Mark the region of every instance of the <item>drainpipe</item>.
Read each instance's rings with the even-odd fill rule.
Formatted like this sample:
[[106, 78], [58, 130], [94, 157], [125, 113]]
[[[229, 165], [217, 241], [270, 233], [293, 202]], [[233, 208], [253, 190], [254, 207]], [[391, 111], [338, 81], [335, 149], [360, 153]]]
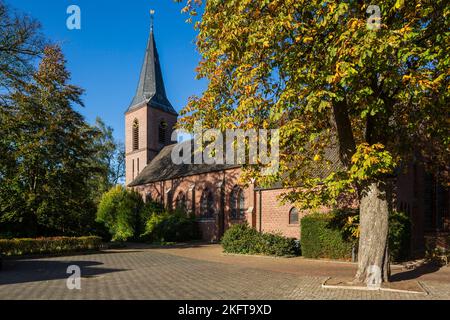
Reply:
[[354, 243], [352, 246], [352, 262], [357, 262], [357, 255], [356, 246]]
[[259, 190], [259, 231], [262, 232], [262, 190]]
[[220, 208], [219, 227], [219, 237], [218, 241], [222, 237], [225, 231], [225, 197], [226, 177], [226, 172], [224, 169], [223, 173], [222, 182], [220, 188]]

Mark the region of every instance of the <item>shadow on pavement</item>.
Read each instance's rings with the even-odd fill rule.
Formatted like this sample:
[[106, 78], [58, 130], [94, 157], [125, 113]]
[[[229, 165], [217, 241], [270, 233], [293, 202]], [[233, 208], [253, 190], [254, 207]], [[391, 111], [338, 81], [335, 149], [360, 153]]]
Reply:
[[391, 281], [398, 281], [411, 280], [416, 279], [424, 275], [436, 272], [440, 270], [441, 266], [435, 263], [431, 262], [432, 263], [427, 263], [420, 266], [414, 269], [394, 274], [391, 277]]
[[[179, 243], [166, 245], [162, 245], [145, 243], [127, 243], [125, 248], [122, 248], [128, 250], [133, 249], [137, 250], [141, 249], [177, 249], [198, 248], [212, 246], [212, 245], [216, 245], [218, 243], [202, 242], [187, 242], [185, 243]], [[119, 249], [113, 249], [116, 250], [121, 250]]]
[[126, 269], [102, 268], [97, 266], [103, 265], [103, 263], [95, 261], [81, 261], [77, 260], [57, 261], [41, 260], [37, 259], [23, 260], [9, 260], [9, 259], [3, 262], [3, 269], [0, 273], [0, 285], [11, 284], [45, 281], [61, 279], [67, 279], [71, 274], [67, 273], [67, 268], [72, 265], [76, 265], [80, 267], [81, 271], [81, 277], [93, 277], [114, 272], [126, 271]]

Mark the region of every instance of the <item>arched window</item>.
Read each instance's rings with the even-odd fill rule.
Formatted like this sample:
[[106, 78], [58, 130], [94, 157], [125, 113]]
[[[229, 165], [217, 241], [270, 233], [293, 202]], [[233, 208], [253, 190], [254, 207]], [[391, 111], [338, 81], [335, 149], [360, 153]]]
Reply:
[[297, 208], [294, 207], [290, 209], [289, 216], [289, 224], [298, 224], [299, 222], [299, 217]]
[[186, 197], [184, 193], [182, 192], [181, 192], [177, 195], [176, 202], [176, 209], [184, 213], [186, 212]]
[[167, 209], [172, 210], [173, 210], [173, 197], [174, 195], [172, 189], [169, 189], [167, 192], [167, 198], [165, 199], [166, 201], [165, 206], [166, 204]]
[[234, 187], [230, 196], [230, 213], [231, 219], [241, 219], [245, 218], [245, 197], [243, 189], [238, 186]]
[[158, 140], [160, 144], [166, 144], [166, 139], [167, 123], [165, 121], [161, 121], [159, 126], [158, 133]]
[[145, 197], [145, 202], [148, 203], [153, 201], [151, 193], [147, 193]]
[[211, 191], [209, 190], [205, 190], [202, 194], [200, 203], [201, 211], [201, 217], [204, 218], [213, 218], [215, 210], [214, 209], [214, 197]]
[[140, 149], [139, 148], [139, 123], [137, 119], [135, 119], [133, 123], [132, 134], [132, 141], [133, 151]]

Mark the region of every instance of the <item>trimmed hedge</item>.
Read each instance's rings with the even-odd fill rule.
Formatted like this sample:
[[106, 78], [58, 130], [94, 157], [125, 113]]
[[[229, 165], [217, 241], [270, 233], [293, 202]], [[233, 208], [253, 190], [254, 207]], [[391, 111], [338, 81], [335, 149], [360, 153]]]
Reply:
[[237, 224], [230, 227], [225, 233], [221, 241], [224, 252], [230, 253], [247, 254], [256, 254], [278, 256], [291, 256], [298, 255], [300, 250], [299, 250], [296, 239], [292, 238], [287, 238], [279, 234], [267, 233], [261, 233], [245, 224]]
[[410, 243], [411, 237], [411, 225], [409, 217], [405, 213], [395, 211], [390, 213], [389, 220], [389, 247], [390, 255], [392, 260], [397, 262], [401, 261], [405, 261], [411, 257]]
[[[310, 258], [325, 258], [350, 260], [353, 244], [357, 247], [358, 243], [358, 239], [351, 234], [351, 229], [355, 227], [359, 224], [359, 216], [358, 211], [351, 210], [349, 211], [335, 211], [327, 214], [319, 213], [315, 213], [304, 217], [301, 221], [301, 232], [302, 252], [303, 256]], [[410, 256], [409, 243], [410, 245], [410, 222], [408, 216], [400, 212], [392, 211], [389, 216], [389, 248], [391, 259], [396, 262], [407, 260]], [[352, 228], [349, 228], [347, 224], [350, 217], [353, 222]]]
[[32, 238], [10, 239], [0, 239], [0, 254], [3, 254], [7, 256], [18, 256], [32, 254], [53, 254], [67, 252], [72, 252], [92, 250], [99, 250], [102, 242], [101, 237], [93, 236], [89, 236], [85, 237], [64, 237], [42, 238], [30, 239]]
[[319, 258], [342, 259], [351, 260], [352, 242], [344, 240], [341, 230], [329, 227], [333, 223], [334, 215], [330, 214], [315, 213], [305, 216], [301, 221], [301, 232], [302, 254], [304, 257], [311, 258]]

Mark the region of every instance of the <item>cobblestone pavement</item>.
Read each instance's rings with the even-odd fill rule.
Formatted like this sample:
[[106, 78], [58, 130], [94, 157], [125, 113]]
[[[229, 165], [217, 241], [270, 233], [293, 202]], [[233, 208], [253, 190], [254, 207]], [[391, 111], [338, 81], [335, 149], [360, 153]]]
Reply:
[[[323, 276], [312, 276], [286, 271], [275, 271], [272, 264], [269, 270], [236, 263], [227, 263], [183, 256], [178, 254], [171, 254], [165, 250], [143, 249], [130, 249], [126, 250], [112, 250], [96, 254], [19, 260], [5, 260], [4, 270], [0, 272], [0, 299], [272, 299], [425, 299], [450, 299], [450, 281], [421, 281], [424, 287], [429, 291], [429, 295], [422, 294], [364, 291], [321, 288], [321, 283], [327, 278]], [[69, 265], [80, 265], [82, 275], [81, 290], [69, 290], [66, 285], [68, 275], [66, 271]], [[285, 259], [279, 263], [288, 263]], [[228, 259], [225, 255], [223, 259]], [[261, 263], [263, 258], [259, 258]]]

